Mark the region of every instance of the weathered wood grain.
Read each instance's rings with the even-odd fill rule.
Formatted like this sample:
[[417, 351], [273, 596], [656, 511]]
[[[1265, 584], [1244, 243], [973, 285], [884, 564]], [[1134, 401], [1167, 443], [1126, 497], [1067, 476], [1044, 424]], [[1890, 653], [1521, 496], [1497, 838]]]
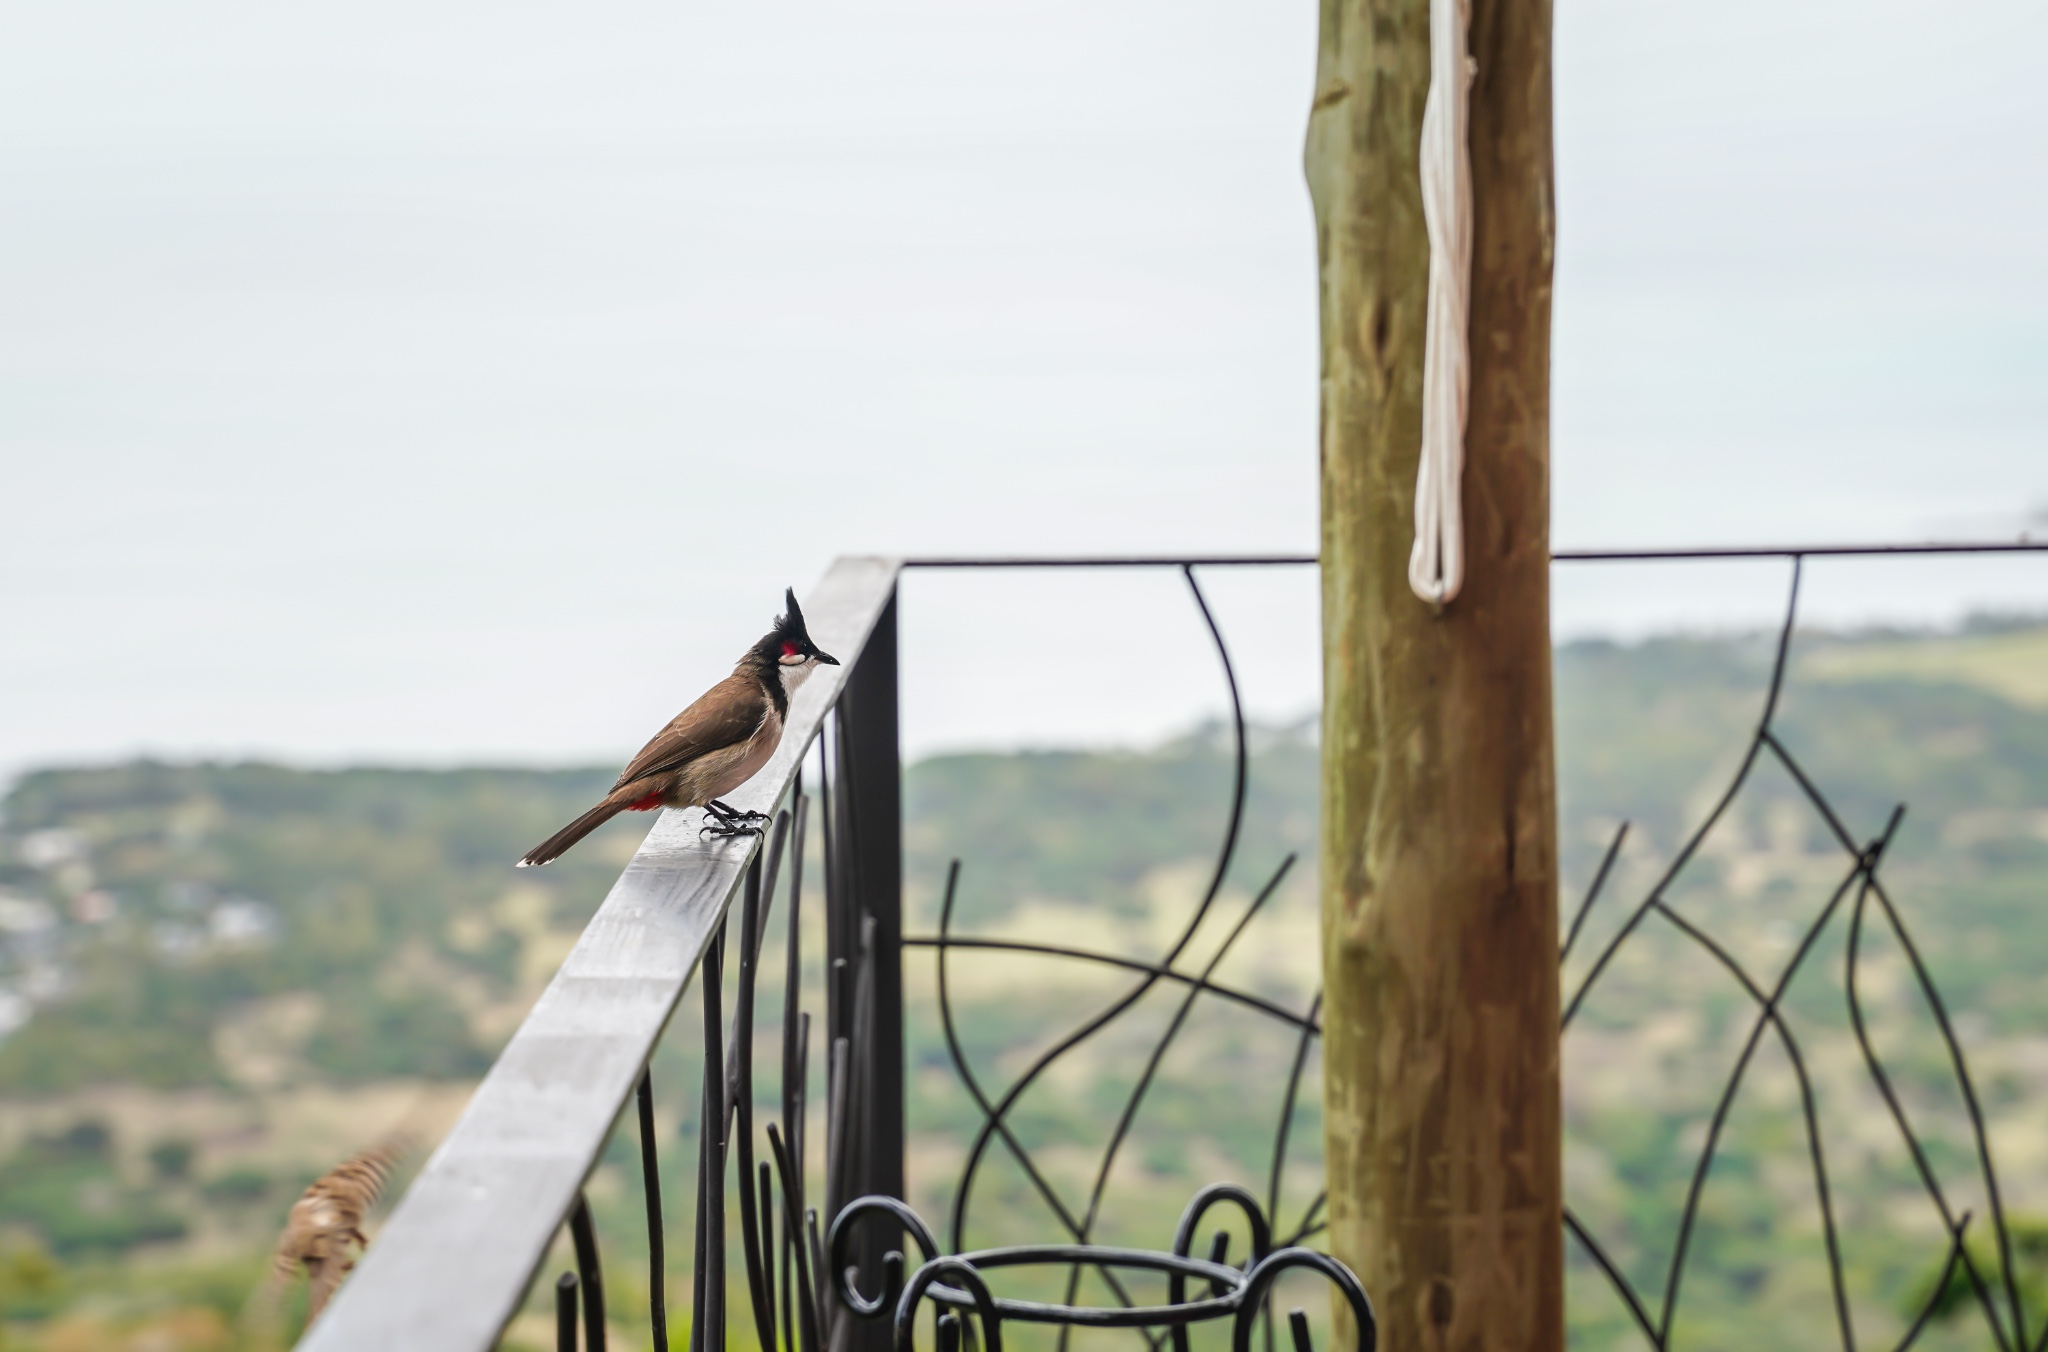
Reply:
[[1440, 616], [1410, 592], [1406, 578], [1420, 437], [1427, 247], [1419, 189], [1418, 142], [1429, 73], [1428, 0], [1322, 0], [1319, 63], [1306, 152], [1321, 258], [1324, 643], [1322, 922], [1324, 939], [1326, 1146], [1332, 1249], [1359, 1274], [1379, 1311], [1383, 1347], [1471, 1352], [1557, 1352], [1563, 1345], [1556, 856], [1548, 613], [1548, 372], [1553, 225], [1549, 0], [1472, 0], [1470, 129], [1475, 217], [1470, 322], [1472, 384], [1462, 501], [1466, 534], [1466, 586]]
[[[488, 1073], [466, 1110], [379, 1232], [359, 1268], [299, 1346], [315, 1352], [481, 1352], [494, 1346], [582, 1185], [761, 842], [755, 837], [701, 840], [699, 813], [665, 810], [535, 1006]], [[899, 564], [891, 558], [841, 558], [802, 602], [812, 638], [845, 665], [820, 668], [794, 698], [780, 750], [763, 770], [726, 800], [737, 808], [774, 811], [894, 591]]]

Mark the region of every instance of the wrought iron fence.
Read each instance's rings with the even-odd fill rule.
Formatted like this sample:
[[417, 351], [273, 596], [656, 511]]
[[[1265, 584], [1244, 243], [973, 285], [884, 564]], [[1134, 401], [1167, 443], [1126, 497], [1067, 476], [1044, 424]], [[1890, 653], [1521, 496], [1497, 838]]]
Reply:
[[[842, 685], [823, 672], [798, 693], [776, 761], [728, 802], [769, 816], [761, 838], [705, 839], [696, 812], [664, 814], [458, 1123], [395, 1210], [363, 1264], [301, 1345], [311, 1348], [489, 1348], [518, 1307], [558, 1228], [568, 1229], [576, 1268], [555, 1280], [557, 1346], [605, 1347], [608, 1310], [597, 1228], [582, 1187], [628, 1097], [635, 1101], [649, 1258], [649, 1321], [656, 1347], [669, 1346], [665, 1229], [650, 1054], [693, 975], [702, 1007], [702, 1094], [690, 1253], [690, 1349], [724, 1348], [729, 1325], [743, 1322], [763, 1350], [857, 1352], [908, 1347], [919, 1308], [933, 1307], [938, 1345], [949, 1352], [965, 1340], [999, 1352], [1006, 1323], [1086, 1328], [1131, 1328], [1152, 1347], [1186, 1348], [1189, 1325], [1223, 1320], [1242, 1350], [1281, 1275], [1296, 1270], [1322, 1275], [1351, 1306], [1357, 1352], [1373, 1352], [1376, 1331], [1368, 1299], [1342, 1264], [1291, 1242], [1312, 1230], [1312, 1218], [1278, 1243], [1257, 1199], [1227, 1185], [1199, 1191], [1167, 1249], [1132, 1249], [1091, 1243], [1102, 1202], [1101, 1180], [1064, 1242], [963, 1252], [964, 1207], [956, 1212], [949, 1251], [904, 1203], [902, 954], [910, 946], [950, 944], [949, 934], [906, 942], [901, 932], [902, 863], [894, 560], [841, 560], [805, 605], [812, 634], [846, 659]], [[755, 1002], [775, 900], [784, 891], [780, 1107], [773, 1121], [755, 1123]], [[815, 740], [820, 767], [813, 783], [824, 870], [823, 1038], [804, 1000], [802, 865], [813, 812], [799, 768]], [[1047, 1304], [994, 1294], [987, 1273], [1065, 1267], [1067, 1299]], [[1249, 1254], [1233, 1265], [1218, 1239], [1196, 1256], [1197, 1228], [1218, 1205], [1238, 1213], [1253, 1235]], [[1189, 984], [1188, 997], [1223, 988], [1172, 970], [1171, 956], [1066, 1046], [1104, 1027], [1161, 979]], [[1030, 1161], [1002, 1116], [1054, 1054], [993, 1109], [975, 1156], [997, 1138]], [[1234, 850], [1244, 791], [1242, 710], [1232, 825], [1205, 914]], [[1098, 1272], [1116, 1297], [1108, 1308], [1075, 1303], [1081, 1270]], [[823, 1074], [822, 1151], [809, 1140], [814, 1043]], [[1163, 1275], [1167, 1301], [1140, 1305], [1128, 1281], [1133, 1271]], [[728, 1274], [727, 1202], [739, 1213], [739, 1273]], [[1288, 1321], [1297, 1352], [1311, 1352], [1307, 1318], [1297, 1310]], [[747, 1295], [744, 1315], [726, 1309], [729, 1274]], [[925, 1262], [906, 1273], [903, 1235], [914, 1239]], [[1116, 1133], [1119, 1142], [1144, 1094], [1140, 1088]]]
[[[741, 1321], [762, 1349], [845, 1352], [908, 1348], [920, 1307], [930, 1305], [941, 1352], [980, 1342], [999, 1352], [1006, 1322], [1077, 1328], [1129, 1328], [1151, 1348], [1186, 1352], [1189, 1324], [1227, 1321], [1236, 1352], [1246, 1352], [1279, 1274], [1298, 1267], [1324, 1276], [1349, 1305], [1361, 1352], [1376, 1340], [1369, 1300], [1345, 1268], [1301, 1245], [1322, 1231], [1323, 1195], [1283, 1217], [1291, 1129], [1319, 1030], [1317, 996], [1301, 1007], [1220, 980], [1217, 968], [1266, 907], [1295, 860], [1286, 858], [1198, 965], [1189, 963], [1195, 933], [1215, 915], [1240, 844], [1249, 773], [1245, 713], [1229, 648], [1200, 584], [1198, 568], [1313, 565], [1310, 557], [841, 560], [805, 605], [820, 643], [850, 659], [800, 692], [778, 759], [732, 802], [773, 816], [761, 839], [702, 840], [694, 814], [665, 813], [455, 1129], [401, 1203], [361, 1267], [303, 1347], [489, 1348], [519, 1305], [559, 1226], [570, 1232], [577, 1270], [556, 1280], [558, 1347], [604, 1348], [607, 1310], [596, 1233], [581, 1187], [628, 1097], [636, 1102], [655, 1347], [668, 1347], [666, 1248], [649, 1054], [695, 973], [702, 1010], [702, 1100], [689, 1260], [691, 1352], [724, 1347], [728, 1325]], [[954, 919], [960, 862], [948, 872], [935, 934], [903, 934], [895, 576], [904, 567], [1141, 567], [1178, 569], [1214, 648], [1230, 703], [1232, 786], [1215, 865], [1199, 900], [1157, 959], [958, 932]], [[1702, 1198], [1728, 1116], [1761, 1044], [1775, 1038], [1795, 1067], [1842, 1346], [1857, 1348], [1813, 1086], [1782, 1001], [1826, 926], [1848, 924], [1847, 1011], [1868, 1073], [1909, 1151], [1947, 1241], [1943, 1280], [1897, 1346], [1915, 1342], [1953, 1272], [1962, 1271], [1992, 1339], [2008, 1352], [2048, 1349], [2048, 1313], [2026, 1309], [1990, 1145], [1961, 1040], [1879, 870], [1901, 816], [1860, 838], [1773, 728], [1808, 555], [1958, 553], [2027, 545], [1560, 553], [1559, 562], [1728, 557], [1788, 559], [1794, 578], [1761, 715], [1733, 780], [1663, 875], [1628, 912], [1569, 996], [1567, 1033], [1618, 954], [1655, 923], [1711, 954], [1754, 1006], [1753, 1023], [1707, 1123], [1659, 1292], [1647, 1295], [1571, 1209], [1565, 1223], [1651, 1348], [1669, 1349]], [[1227, 1184], [1196, 1193], [1165, 1250], [1116, 1249], [1098, 1243], [1110, 1176], [1168, 1053], [1202, 999], [1287, 1032], [1292, 1049], [1261, 1197]], [[1787, 769], [1842, 852], [1844, 876], [1779, 970], [1756, 973], [1708, 926], [1673, 903], [1672, 890], [1765, 757]], [[1930, 1006], [1968, 1110], [2000, 1262], [1987, 1273], [1963, 1241], [1973, 1218], [1951, 1200], [1868, 1029], [1857, 982], [1863, 934], [1879, 925], [1899, 943]], [[956, 1027], [951, 958], [966, 951], [999, 952], [1129, 974], [1129, 982], [1000, 1086], [972, 1063]], [[1062, 1191], [1012, 1124], [1015, 1107], [1059, 1062], [1168, 988], [1180, 993], [1106, 1133], [1083, 1195]], [[904, 957], [922, 949], [933, 953], [939, 1021], [952, 1068], [978, 1114], [941, 1241], [904, 1201]], [[978, 1180], [997, 1151], [1019, 1169], [1057, 1236], [1042, 1245], [969, 1251], [966, 1236]], [[757, 988], [765, 960], [781, 961], [779, 1111], [757, 1125], [754, 1058]], [[803, 992], [803, 862], [811, 836], [822, 836], [824, 935], [821, 1041]], [[1020, 1267], [1062, 1272], [1063, 1299], [1039, 1304], [994, 1294], [989, 1273]], [[1572, 914], [1560, 959], [1568, 960], [1610, 884], [1625, 825]], [[1202, 1227], [1219, 1204], [1240, 1217], [1251, 1251], [1233, 1263], [1222, 1230], [1198, 1256]], [[727, 1190], [737, 1208], [744, 1315], [728, 1313]], [[1143, 1305], [1130, 1275], [1164, 1274], [1167, 1302]], [[1298, 1309], [1286, 1319], [1297, 1352], [1311, 1352], [1308, 1322]], [[1110, 1294], [1102, 1307], [1078, 1303], [1084, 1272]], [[822, 1115], [809, 1102], [814, 1043], [823, 1081]], [[767, 948], [780, 895], [782, 953]], [[818, 767], [808, 785], [799, 768], [816, 742]]]
[[[1987, 1335], [2001, 1352], [2039, 1352], [2048, 1347], [2048, 1310], [2027, 1308], [2017, 1275], [2013, 1226], [2005, 1205], [1987, 1123], [1968, 1058], [1939, 987], [1880, 871], [1908, 807], [1902, 802], [1860, 834], [1783, 737], [1778, 722], [1800, 607], [1800, 586], [1807, 557], [1820, 553], [1915, 554], [2027, 551], [2040, 546], [1912, 546], [1877, 549], [1751, 551], [1747, 556], [1784, 557], [1790, 566], [1790, 585], [1758, 716], [1734, 773], [1672, 859], [1603, 945], [1565, 1003], [1562, 1028], [1568, 1034], [1617, 956], [1651, 924], [1663, 925], [1712, 958], [1753, 1006], [1753, 1017], [1713, 1102], [1674, 1225], [1670, 1254], [1658, 1289], [1647, 1292], [1628, 1278], [1600, 1236], [1567, 1205], [1565, 1222], [1575, 1241], [1600, 1270], [1647, 1345], [1660, 1351], [1673, 1346], [1675, 1321], [1708, 1180], [1722, 1151], [1730, 1115], [1768, 1037], [1782, 1049], [1796, 1083], [1836, 1329], [1844, 1352], [1873, 1344], [1858, 1337], [1844, 1268], [1843, 1241], [1810, 1059], [1785, 1010], [1787, 994], [1830, 926], [1847, 925], [1843, 975], [1844, 1011], [1870, 1084], [1875, 1089], [1945, 1237], [1937, 1275], [1892, 1348], [1903, 1352], [1921, 1338], [1936, 1311], [1953, 1302], [1952, 1279], [1959, 1268]], [[1730, 933], [1673, 902], [1672, 893], [1700, 859], [1701, 847], [1753, 780], [1754, 770], [1768, 759], [1784, 769], [1842, 861], [1839, 881], [1804, 922], [1787, 958], [1772, 970], [1761, 971], [1739, 957]], [[1979, 1229], [1988, 1229], [1998, 1258], [1988, 1274], [1964, 1241], [1974, 1216], [1956, 1204], [1932, 1161], [1929, 1146], [1873, 1039], [1860, 977], [1867, 933], [1879, 929], [1890, 935], [1930, 1013], [1966, 1116], [1976, 1172], [1989, 1205]], [[1567, 961], [1603, 894], [1629, 827], [1619, 826], [1567, 928], [1559, 960]]]

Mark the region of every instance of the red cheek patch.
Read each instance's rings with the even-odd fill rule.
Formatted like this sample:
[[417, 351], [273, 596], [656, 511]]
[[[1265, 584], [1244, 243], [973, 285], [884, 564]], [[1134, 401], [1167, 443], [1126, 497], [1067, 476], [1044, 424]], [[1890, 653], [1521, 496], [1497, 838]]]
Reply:
[[787, 657], [794, 656], [799, 652], [798, 646], [791, 642], [785, 642], [782, 646], [782, 656]]

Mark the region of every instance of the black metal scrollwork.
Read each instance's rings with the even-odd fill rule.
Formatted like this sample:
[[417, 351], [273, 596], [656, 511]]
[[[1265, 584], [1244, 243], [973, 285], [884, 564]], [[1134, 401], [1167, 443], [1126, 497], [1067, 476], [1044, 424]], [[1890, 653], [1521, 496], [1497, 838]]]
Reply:
[[[972, 1311], [984, 1347], [1000, 1352], [1003, 1320], [1081, 1328], [1167, 1329], [1177, 1352], [1186, 1352], [1188, 1326], [1214, 1320], [1231, 1319], [1233, 1352], [1249, 1352], [1252, 1329], [1277, 1278], [1289, 1269], [1320, 1273], [1336, 1287], [1352, 1311], [1357, 1352], [1376, 1352], [1377, 1325], [1370, 1301], [1350, 1269], [1328, 1255], [1296, 1246], [1267, 1252], [1270, 1226], [1251, 1194], [1231, 1185], [1215, 1185], [1197, 1194], [1182, 1217], [1171, 1252], [1082, 1244], [1012, 1246], [953, 1255], [937, 1254], [929, 1229], [911, 1208], [894, 1198], [866, 1197], [849, 1204], [833, 1222], [831, 1248], [839, 1298], [857, 1317], [876, 1320], [892, 1313], [896, 1352], [911, 1352], [919, 1304], [928, 1300], [939, 1308], [940, 1352], [957, 1347], [957, 1318]], [[1166, 1273], [1170, 1295], [1166, 1305], [1094, 1307], [1034, 1302], [994, 1296], [986, 1276], [991, 1270], [1038, 1267], [1148, 1270]], [[926, 1260], [905, 1283], [903, 1253], [892, 1250], [884, 1258], [883, 1296], [869, 1300], [857, 1290], [858, 1273], [844, 1263], [852, 1229], [870, 1215], [890, 1215], [916, 1238]], [[1233, 1204], [1245, 1215], [1255, 1240], [1243, 1266], [1190, 1256], [1197, 1225], [1210, 1206], [1219, 1201]], [[1298, 1352], [1309, 1352], [1304, 1312], [1295, 1309], [1290, 1320]], [[1191, 1300], [1186, 1296], [1190, 1278], [1204, 1283], [1208, 1295]], [[1218, 1231], [1214, 1253], [1221, 1254], [1226, 1232]]]

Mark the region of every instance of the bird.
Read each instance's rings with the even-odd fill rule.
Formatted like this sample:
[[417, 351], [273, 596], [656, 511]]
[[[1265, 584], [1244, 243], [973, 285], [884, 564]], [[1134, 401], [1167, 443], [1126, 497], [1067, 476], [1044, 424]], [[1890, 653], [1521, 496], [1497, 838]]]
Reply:
[[409, 1140], [397, 1138], [356, 1154], [313, 1183], [291, 1207], [285, 1227], [274, 1252], [271, 1283], [258, 1302], [267, 1314], [275, 1305], [285, 1285], [301, 1270], [310, 1278], [306, 1317], [308, 1325], [320, 1312], [344, 1276], [356, 1265], [350, 1249], [368, 1247], [361, 1228], [366, 1214], [374, 1206], [394, 1167], [410, 1148]]
[[785, 589], [785, 609], [767, 633], [741, 656], [733, 671], [674, 718], [637, 753], [602, 800], [525, 855], [517, 867], [539, 867], [559, 857], [590, 832], [621, 811], [647, 811], [657, 807], [704, 807], [709, 819], [704, 831], [718, 837], [758, 832], [767, 814], [738, 811], [720, 800], [764, 767], [779, 745], [792, 696], [820, 665], [839, 666], [839, 660], [818, 648], [810, 638], [793, 589]]

